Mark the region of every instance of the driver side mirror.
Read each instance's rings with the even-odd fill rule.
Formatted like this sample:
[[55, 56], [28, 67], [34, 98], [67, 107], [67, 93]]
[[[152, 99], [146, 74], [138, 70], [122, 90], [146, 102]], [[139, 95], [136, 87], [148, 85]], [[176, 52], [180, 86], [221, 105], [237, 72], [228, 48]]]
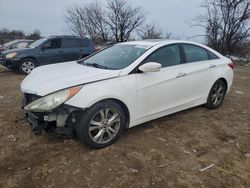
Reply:
[[148, 72], [158, 72], [160, 71], [162, 66], [161, 65], [160, 63], [151, 62], [147, 62], [149, 63], [146, 63], [139, 67], [139, 70], [145, 73]]

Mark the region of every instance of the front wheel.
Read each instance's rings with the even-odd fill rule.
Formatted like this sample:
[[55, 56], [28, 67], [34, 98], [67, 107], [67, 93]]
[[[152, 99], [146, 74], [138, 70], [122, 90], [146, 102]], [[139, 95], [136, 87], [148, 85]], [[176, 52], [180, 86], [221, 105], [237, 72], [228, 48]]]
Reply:
[[209, 94], [206, 105], [205, 106], [210, 109], [215, 109], [219, 108], [222, 104], [224, 100], [227, 90], [227, 86], [225, 82], [224, 81], [220, 79], [221, 80], [217, 80], [212, 87]]
[[96, 104], [89, 109], [81, 113], [77, 122], [76, 128], [76, 132], [77, 136], [81, 143], [85, 143], [89, 146], [97, 149], [105, 147], [110, 145], [116, 141], [125, 126], [125, 116], [123, 110], [120, 105], [115, 102], [108, 100], [106, 101], [100, 102]]
[[23, 59], [20, 64], [19, 67], [19, 72], [23, 74], [30, 74], [30, 73], [37, 65], [36, 61], [32, 59], [28, 58], [24, 59]]

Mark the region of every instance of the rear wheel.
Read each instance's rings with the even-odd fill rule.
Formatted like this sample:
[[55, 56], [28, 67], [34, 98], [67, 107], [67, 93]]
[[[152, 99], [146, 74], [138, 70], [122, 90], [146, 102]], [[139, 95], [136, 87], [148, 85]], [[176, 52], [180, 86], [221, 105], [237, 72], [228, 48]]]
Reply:
[[20, 64], [19, 67], [19, 72], [23, 74], [30, 74], [30, 73], [37, 65], [36, 61], [32, 59], [28, 58], [24, 59], [23, 59]]
[[125, 126], [125, 116], [123, 110], [120, 105], [112, 101], [108, 100], [107, 101], [99, 102], [89, 109], [81, 114], [77, 122], [76, 128], [76, 132], [77, 136], [81, 143], [85, 143], [89, 146], [96, 149], [105, 147], [110, 145], [116, 141]]
[[219, 107], [220, 107], [223, 102], [227, 91], [227, 87], [226, 83], [223, 80], [219, 79], [221, 80], [217, 80], [212, 87], [209, 94], [206, 105], [205, 106], [210, 109], [215, 109]]

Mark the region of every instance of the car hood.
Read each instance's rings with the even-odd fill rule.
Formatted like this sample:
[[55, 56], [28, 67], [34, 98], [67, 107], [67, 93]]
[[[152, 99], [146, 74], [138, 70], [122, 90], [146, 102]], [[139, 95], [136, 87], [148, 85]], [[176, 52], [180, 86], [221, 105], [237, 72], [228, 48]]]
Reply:
[[75, 61], [71, 62], [43, 66], [36, 68], [22, 81], [21, 86], [21, 91], [24, 93], [29, 93], [38, 95], [43, 96], [52, 93], [56, 91], [75, 86], [89, 83], [111, 78], [118, 77], [120, 73], [120, 70], [110, 70], [100, 69], [79, 64]]
[[1, 53], [5, 55], [9, 53], [15, 52], [19, 54], [19, 53], [23, 53], [24, 51], [24, 53], [28, 51], [31, 51], [33, 49], [31, 48], [23, 48], [21, 49], [17, 49], [5, 50], [1, 52]]

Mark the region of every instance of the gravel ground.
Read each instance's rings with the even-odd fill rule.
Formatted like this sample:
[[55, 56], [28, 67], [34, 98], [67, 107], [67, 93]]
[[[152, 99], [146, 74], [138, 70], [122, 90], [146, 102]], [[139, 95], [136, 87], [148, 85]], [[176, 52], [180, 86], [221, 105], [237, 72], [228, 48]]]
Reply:
[[[202, 107], [198, 107], [156, 120], [131, 129], [124, 132], [118, 142], [107, 148], [99, 150], [94, 150], [73, 140], [50, 137], [46, 134], [39, 136], [33, 136], [27, 123], [21, 120], [21, 112], [20, 108], [21, 94], [19, 90], [19, 85], [24, 76], [8, 70], [0, 66], [0, 187], [47, 187], [58, 187], [62, 188], [77, 187], [105, 187], [109, 188], [132, 187], [150, 188], [155, 187], [181, 187], [246, 188], [250, 186], [250, 68], [237, 67], [234, 84], [222, 107], [212, 111]], [[212, 167], [202, 172], [201, 168]]]

